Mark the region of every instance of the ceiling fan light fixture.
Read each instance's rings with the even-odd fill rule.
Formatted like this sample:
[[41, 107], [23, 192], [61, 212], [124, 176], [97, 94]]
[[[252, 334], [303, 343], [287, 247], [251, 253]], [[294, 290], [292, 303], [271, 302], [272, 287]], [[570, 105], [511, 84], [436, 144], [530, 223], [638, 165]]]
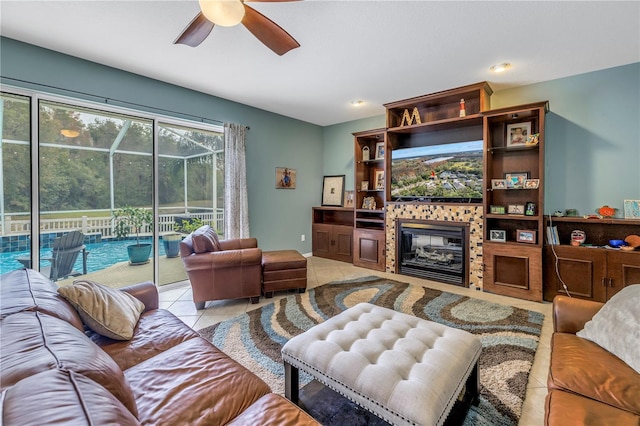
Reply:
[[217, 25], [228, 27], [234, 26], [240, 24], [244, 18], [245, 10], [243, 3], [239, 0], [199, 0], [199, 4], [202, 12], [207, 19]]
[[363, 100], [352, 100], [351, 103], [352, 106], [357, 107], [361, 106], [365, 103], [364, 102]]
[[511, 64], [506, 62], [504, 63], [502, 63], [491, 66], [490, 69], [492, 72], [499, 73], [503, 72], [507, 70], [511, 67]]
[[60, 132], [63, 136], [70, 138], [74, 138], [78, 136], [79, 136], [79, 132], [75, 130], [67, 129], [61, 129]]

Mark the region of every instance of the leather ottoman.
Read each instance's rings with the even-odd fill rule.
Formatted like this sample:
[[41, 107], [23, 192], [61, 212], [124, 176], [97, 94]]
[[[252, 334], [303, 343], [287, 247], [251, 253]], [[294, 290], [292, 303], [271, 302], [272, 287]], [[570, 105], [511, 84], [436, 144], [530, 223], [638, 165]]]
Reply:
[[264, 296], [268, 298], [272, 297], [275, 291], [295, 289], [302, 293], [306, 290], [307, 284], [307, 259], [298, 252], [294, 250], [280, 250], [278, 251], [266, 251], [262, 253], [262, 268], [263, 272], [262, 289]]

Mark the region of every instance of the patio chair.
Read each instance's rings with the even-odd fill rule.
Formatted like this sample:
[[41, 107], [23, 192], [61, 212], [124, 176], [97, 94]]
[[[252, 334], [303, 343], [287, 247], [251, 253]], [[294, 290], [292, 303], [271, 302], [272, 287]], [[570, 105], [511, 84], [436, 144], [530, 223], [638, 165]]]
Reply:
[[[41, 268], [41, 272], [49, 277], [53, 282], [71, 276], [79, 276], [87, 273], [87, 257], [88, 253], [84, 244], [84, 234], [79, 231], [72, 231], [54, 240], [52, 254], [51, 258], [44, 258], [41, 260], [46, 260], [51, 262], [51, 266]], [[75, 263], [81, 251], [83, 258], [83, 272], [81, 273], [73, 269]]]

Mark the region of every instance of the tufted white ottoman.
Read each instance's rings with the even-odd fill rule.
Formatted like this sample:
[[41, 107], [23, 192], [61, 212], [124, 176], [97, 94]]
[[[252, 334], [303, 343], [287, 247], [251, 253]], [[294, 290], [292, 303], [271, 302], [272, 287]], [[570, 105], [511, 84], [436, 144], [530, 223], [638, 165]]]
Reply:
[[291, 401], [298, 403], [299, 369], [307, 372], [318, 380], [391, 424], [431, 426], [443, 424], [466, 383], [466, 391], [477, 405], [479, 384], [478, 363], [482, 344], [477, 337], [467, 332], [370, 304], [361, 303], [289, 340], [282, 349], [285, 371], [285, 394]]

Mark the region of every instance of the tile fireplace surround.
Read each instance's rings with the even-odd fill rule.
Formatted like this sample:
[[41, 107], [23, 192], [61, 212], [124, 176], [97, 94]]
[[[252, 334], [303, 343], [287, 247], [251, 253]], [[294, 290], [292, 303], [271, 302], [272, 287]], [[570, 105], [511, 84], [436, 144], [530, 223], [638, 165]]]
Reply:
[[444, 205], [397, 203], [387, 203], [386, 208], [386, 272], [396, 273], [396, 219], [411, 219], [437, 221], [451, 222], [469, 223], [469, 287], [482, 289], [482, 232], [483, 209], [482, 205], [468, 204], [450, 204]]

